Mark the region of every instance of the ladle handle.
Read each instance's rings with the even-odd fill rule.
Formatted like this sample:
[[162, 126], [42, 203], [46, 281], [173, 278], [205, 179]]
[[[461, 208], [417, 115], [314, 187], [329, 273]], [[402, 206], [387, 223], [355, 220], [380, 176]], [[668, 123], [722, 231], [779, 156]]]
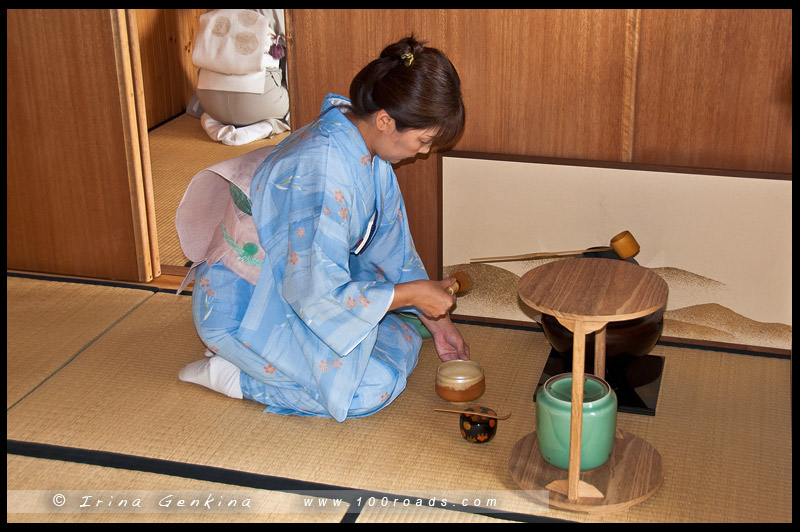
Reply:
[[461, 290], [461, 286], [459, 281], [457, 279], [454, 283], [445, 290], [448, 294], [452, 295], [456, 295]]
[[598, 248], [581, 250], [552, 252], [542, 252], [529, 254], [494, 257], [489, 257], [470, 259], [470, 263], [479, 262], [497, 262], [506, 261], [529, 260], [545, 258], [550, 258], [577, 255], [585, 253], [589, 253], [609, 251], [614, 249], [610, 247], [606, 247], [602, 248]]

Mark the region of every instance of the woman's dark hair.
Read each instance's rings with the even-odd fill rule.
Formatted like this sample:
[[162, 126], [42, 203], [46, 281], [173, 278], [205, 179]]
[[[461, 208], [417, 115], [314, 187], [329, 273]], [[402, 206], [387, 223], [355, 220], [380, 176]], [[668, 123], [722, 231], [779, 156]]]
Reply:
[[383, 109], [394, 119], [398, 130], [439, 128], [433, 143], [440, 146], [450, 144], [459, 136], [464, 127], [465, 111], [461, 96], [460, 79], [453, 65], [442, 52], [434, 48], [424, 46], [425, 42], [419, 42], [412, 35], [386, 47], [377, 59], [372, 61], [357, 74], [350, 85], [350, 98], [354, 115], [358, 118], [365, 118]]

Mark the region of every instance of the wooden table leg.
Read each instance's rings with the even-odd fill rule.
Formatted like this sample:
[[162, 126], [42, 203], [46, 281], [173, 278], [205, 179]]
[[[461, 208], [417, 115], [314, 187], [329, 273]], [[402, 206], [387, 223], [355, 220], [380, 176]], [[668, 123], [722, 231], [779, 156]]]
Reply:
[[579, 495], [580, 465], [581, 457], [582, 421], [584, 384], [585, 346], [585, 337], [584, 326], [582, 322], [576, 321], [573, 328], [573, 356], [571, 402], [571, 417], [569, 459], [568, 480], [568, 500], [576, 502]]
[[606, 333], [607, 327], [604, 325], [603, 327], [595, 332], [594, 357], [595, 362], [594, 365], [594, 375], [605, 381], [605, 366], [606, 344]]

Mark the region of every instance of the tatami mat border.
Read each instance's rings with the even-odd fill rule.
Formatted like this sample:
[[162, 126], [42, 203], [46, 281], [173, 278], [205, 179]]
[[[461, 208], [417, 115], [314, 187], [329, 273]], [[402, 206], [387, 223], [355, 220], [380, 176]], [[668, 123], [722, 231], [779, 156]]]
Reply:
[[[149, 284], [121, 281], [98, 279], [67, 277], [56, 276], [48, 274], [27, 272], [11, 271], [7, 271], [7, 277], [10, 277], [45, 281], [102, 286], [149, 291], [154, 294], [159, 293], [175, 294], [178, 289], [161, 287]], [[179, 295], [192, 295], [192, 286], [183, 289]]]
[[[344, 523], [355, 522], [363, 508], [355, 502], [359, 497], [363, 500], [373, 497], [379, 500], [385, 497], [392, 500], [407, 498], [404, 494], [381, 492], [344, 487], [216, 467], [103, 451], [54, 445], [35, 442], [7, 440], [7, 454], [43, 459], [54, 460], [134, 471], [144, 472], [268, 491], [275, 491], [303, 495], [315, 496], [321, 491], [349, 494], [345, 498], [350, 507], [341, 521]], [[479, 507], [463, 506], [450, 503], [442, 509], [485, 516], [500, 520], [537, 523], [568, 522], [562, 520], [534, 515], [511, 512], [487, 512]]]
[[[66, 277], [55, 276], [46, 274], [11, 271], [7, 271], [7, 277], [30, 279], [44, 281], [48, 281], [77, 284], [82, 284], [113, 287], [144, 290], [154, 293], [171, 291], [154, 286], [149, 285], [109, 280]], [[191, 294], [191, 290], [187, 293]]]

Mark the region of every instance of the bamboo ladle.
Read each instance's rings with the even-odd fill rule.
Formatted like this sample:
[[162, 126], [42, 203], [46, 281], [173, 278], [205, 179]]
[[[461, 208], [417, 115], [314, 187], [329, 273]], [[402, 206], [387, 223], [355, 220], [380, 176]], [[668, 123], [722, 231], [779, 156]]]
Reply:
[[494, 257], [487, 257], [470, 259], [470, 262], [495, 262], [506, 261], [527, 260], [577, 255], [585, 253], [591, 253], [609, 251], [614, 251], [621, 259], [625, 259], [633, 257], [639, 252], [640, 248], [638, 243], [629, 231], [624, 231], [611, 238], [610, 247], [569, 251], [543, 252], [519, 255]]

